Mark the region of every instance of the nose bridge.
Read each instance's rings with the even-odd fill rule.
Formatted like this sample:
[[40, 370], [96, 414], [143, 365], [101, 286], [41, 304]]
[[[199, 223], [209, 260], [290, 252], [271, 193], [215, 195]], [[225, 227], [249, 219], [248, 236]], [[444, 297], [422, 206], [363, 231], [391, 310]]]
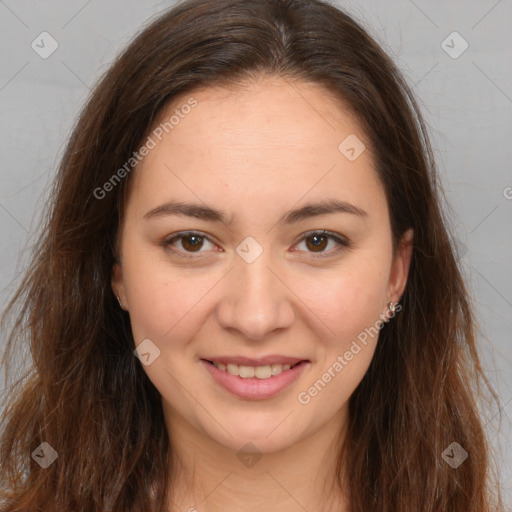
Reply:
[[237, 247], [238, 256], [235, 260], [233, 271], [229, 273], [229, 279], [226, 283], [223, 297], [218, 309], [218, 319], [222, 327], [236, 329], [242, 333], [244, 337], [252, 339], [262, 339], [275, 329], [287, 327], [293, 320], [294, 316], [292, 306], [287, 288], [276, 275], [279, 271], [270, 249], [263, 250], [263, 246], [249, 237]]

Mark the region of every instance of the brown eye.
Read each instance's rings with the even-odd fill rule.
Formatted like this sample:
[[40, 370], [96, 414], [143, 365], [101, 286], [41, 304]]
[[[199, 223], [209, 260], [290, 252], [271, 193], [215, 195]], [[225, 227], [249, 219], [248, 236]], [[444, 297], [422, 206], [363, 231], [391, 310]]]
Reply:
[[[352, 247], [350, 243], [346, 238], [324, 231], [314, 231], [308, 233], [301, 239], [300, 243], [304, 243], [306, 248], [301, 250], [306, 252], [315, 257], [325, 257], [334, 255], [344, 249]], [[185, 258], [193, 258], [192, 253], [201, 253], [205, 243], [214, 245], [207, 236], [196, 232], [182, 232], [164, 240], [162, 244], [164, 248]], [[330, 242], [334, 242], [334, 248], [327, 250]], [[181, 240], [180, 244], [177, 243]]]
[[[334, 255], [343, 250], [351, 247], [350, 241], [344, 237], [323, 230], [321, 231], [314, 231], [305, 234], [300, 243], [304, 243], [306, 247], [305, 251], [309, 253], [314, 257], [326, 257]], [[334, 242], [334, 248], [326, 250], [330, 241]]]
[[307, 247], [314, 252], [322, 252], [327, 245], [328, 241], [328, 236], [315, 234], [306, 238], [307, 241], [311, 241], [312, 243], [306, 242]]
[[[195, 256], [188, 256], [186, 254], [206, 252], [201, 250], [204, 246], [205, 242], [213, 245], [208, 238], [200, 233], [192, 232], [182, 232], [182, 233], [175, 235], [168, 239], [164, 240], [162, 244], [164, 248], [176, 253], [181, 256], [190, 258]], [[177, 243], [181, 240], [181, 243]]]
[[188, 251], [196, 252], [202, 247], [203, 243], [203, 237], [195, 234], [190, 234], [185, 236], [181, 236], [182, 241], [181, 243], [183, 248]]

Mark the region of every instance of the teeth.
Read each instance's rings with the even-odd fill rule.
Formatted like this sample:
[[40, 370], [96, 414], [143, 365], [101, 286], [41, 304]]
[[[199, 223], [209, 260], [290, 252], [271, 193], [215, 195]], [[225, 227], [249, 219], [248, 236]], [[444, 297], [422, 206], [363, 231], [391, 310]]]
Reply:
[[[227, 364], [227, 372], [231, 374], [232, 375], [238, 376], [239, 374], [239, 369], [238, 365], [232, 364]], [[219, 369], [221, 369], [220, 367]]]
[[239, 373], [240, 377], [245, 378], [250, 378], [254, 377], [255, 373], [255, 369], [254, 367], [244, 366], [239, 366]]
[[267, 379], [271, 377], [272, 375], [272, 371], [270, 365], [265, 365], [267, 366], [259, 366], [255, 368], [255, 376], [260, 379]]
[[271, 367], [271, 375], [274, 376], [280, 374], [282, 371], [282, 365], [280, 364], [272, 364]]
[[284, 371], [290, 370], [291, 364], [283, 364], [285, 365], [277, 364], [268, 365], [253, 367], [233, 364], [215, 363], [214, 364], [219, 370], [226, 371], [230, 374], [235, 376], [239, 376], [242, 378], [250, 378], [267, 379], [280, 374]]

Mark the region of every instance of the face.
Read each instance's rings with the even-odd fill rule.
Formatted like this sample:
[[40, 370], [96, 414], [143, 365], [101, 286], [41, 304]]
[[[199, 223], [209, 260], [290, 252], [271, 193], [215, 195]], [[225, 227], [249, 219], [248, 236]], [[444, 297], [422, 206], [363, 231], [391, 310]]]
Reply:
[[[394, 253], [387, 201], [364, 135], [356, 119], [324, 90], [315, 85], [269, 79], [238, 89], [205, 88], [179, 97], [161, 118], [166, 122], [178, 108], [172, 129], [153, 131], [153, 146], [133, 174], [120, 237], [120, 263], [113, 268], [113, 287], [130, 316], [135, 343], [141, 349], [144, 370], [161, 394], [168, 428], [187, 429], [217, 444], [237, 450], [250, 441], [264, 453], [278, 451], [346, 422], [348, 400], [369, 367], [389, 301], [397, 302], [404, 290], [410, 258], [412, 233], [408, 233], [401, 248]], [[198, 102], [191, 108], [182, 108], [192, 96]]]

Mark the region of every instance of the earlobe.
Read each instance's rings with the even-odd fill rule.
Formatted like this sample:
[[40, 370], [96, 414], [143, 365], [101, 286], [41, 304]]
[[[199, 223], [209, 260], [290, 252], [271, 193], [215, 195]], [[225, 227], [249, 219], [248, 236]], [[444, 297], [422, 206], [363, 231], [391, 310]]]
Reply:
[[409, 228], [404, 234], [397, 249], [393, 263], [390, 277], [389, 290], [389, 298], [391, 301], [398, 302], [403, 294], [407, 283], [408, 276], [412, 255], [414, 235], [413, 229]]

